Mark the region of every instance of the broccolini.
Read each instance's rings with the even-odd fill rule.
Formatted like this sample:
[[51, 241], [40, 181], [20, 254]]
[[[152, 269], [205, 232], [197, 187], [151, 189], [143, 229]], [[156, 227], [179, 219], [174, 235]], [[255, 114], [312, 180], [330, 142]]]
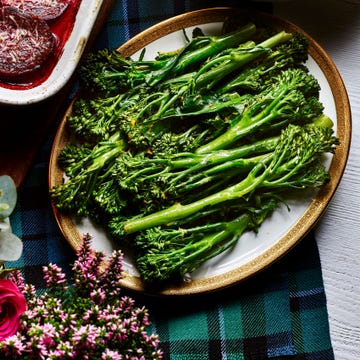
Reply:
[[329, 179], [328, 171], [321, 165], [320, 157], [326, 152], [333, 153], [338, 142], [331, 128], [315, 126], [303, 126], [289, 125], [282, 132], [274, 151], [269, 154], [256, 163], [243, 180], [197, 201], [185, 204], [178, 203], [143, 217], [135, 217], [119, 223], [115, 217], [111, 223], [111, 227], [120, 234], [129, 234], [156, 226], [166, 224], [176, 220], [185, 218], [212, 206], [222, 203], [226, 206], [226, 202], [243, 197], [259, 189], [270, 190], [276, 188], [283, 190], [298, 188], [318, 187], [326, 183]]
[[233, 32], [216, 36], [206, 36], [197, 29], [193, 39], [186, 38], [184, 47], [175, 51], [159, 53], [155, 60], [144, 60], [144, 50], [138, 60], [123, 57], [115, 50], [104, 50], [88, 55], [79, 72], [81, 91], [74, 102], [73, 111], [67, 119], [68, 126], [77, 143], [66, 146], [59, 157], [59, 163], [68, 179], [50, 190], [52, 201], [60, 211], [81, 216], [88, 216], [103, 226], [121, 245], [125, 244], [134, 250], [136, 264], [144, 281], [153, 283], [182, 278], [193, 271], [205, 261], [232, 247], [244, 232], [257, 230], [262, 223], [286, 198], [287, 191], [320, 187], [329, 180], [329, 174], [322, 164], [323, 153], [334, 153], [338, 140], [333, 133], [331, 120], [323, 113], [324, 109], [319, 99], [320, 84], [308, 71], [305, 62], [308, 56], [308, 42], [304, 35], [285, 32], [264, 32], [249, 22]]

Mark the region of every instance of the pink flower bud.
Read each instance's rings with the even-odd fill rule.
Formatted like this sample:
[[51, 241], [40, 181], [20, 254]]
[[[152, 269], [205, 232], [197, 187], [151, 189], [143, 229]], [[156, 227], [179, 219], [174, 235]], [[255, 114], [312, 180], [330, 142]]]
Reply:
[[23, 295], [12, 281], [5, 279], [0, 279], [0, 341], [2, 341], [8, 337], [14, 335], [17, 331], [19, 327], [20, 323], [20, 317], [26, 310], [26, 301]]

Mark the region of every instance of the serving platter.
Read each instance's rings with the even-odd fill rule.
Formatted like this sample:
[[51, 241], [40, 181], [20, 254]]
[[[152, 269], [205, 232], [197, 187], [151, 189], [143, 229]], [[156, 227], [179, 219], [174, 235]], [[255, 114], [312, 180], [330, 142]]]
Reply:
[[51, 66], [49, 73], [43, 81], [35, 82], [34, 86], [25, 83], [24, 86], [17, 86], [16, 82], [14, 86], [9, 86], [5, 83], [0, 86], [0, 104], [13, 106], [34, 104], [44, 100], [58, 93], [70, 79], [74, 72], [87, 46], [89, 46], [96, 35], [97, 30], [101, 27], [103, 22], [114, 3], [114, 0], [88, 0], [81, 1], [76, 11], [74, 23], [63, 25], [60, 21], [69, 21], [66, 17], [58, 21], [58, 24], [54, 25], [55, 29], [64, 27], [66, 30], [72, 26], [70, 34], [66, 36], [66, 40], [63, 46], [55, 51], [60, 52], [55, 64]]
[[[162, 22], [144, 31], [118, 48], [122, 55], [136, 58], [143, 48], [146, 48], [145, 57], [152, 58], [160, 51], [174, 50], [184, 45], [183, 28], [190, 37], [193, 27], [200, 27], [206, 35], [218, 34], [223, 23], [228, 17], [236, 15], [254, 16], [270, 24], [279, 30], [285, 30], [289, 32], [301, 32], [310, 40], [309, 59], [306, 65], [311, 73], [317, 78], [321, 86], [320, 99], [324, 106], [324, 112], [334, 121], [335, 131], [340, 143], [335, 154], [325, 159], [331, 178], [330, 182], [315, 193], [308, 193], [300, 198], [296, 197], [287, 199], [288, 210], [287, 206], [282, 206], [267, 220], [263, 223], [257, 234], [250, 233], [243, 235], [234, 248], [206, 262], [190, 276], [192, 280], [160, 289], [150, 289], [143, 284], [129, 254], [125, 252], [123, 264], [124, 271], [123, 286], [132, 290], [154, 293], [161, 295], [183, 295], [198, 294], [222, 289], [244, 280], [264, 269], [279, 259], [298, 243], [314, 226], [326, 209], [340, 182], [348, 157], [351, 135], [351, 113], [346, 90], [341, 77], [333, 61], [320, 45], [299, 27], [283, 19], [264, 13], [249, 13], [245, 10], [225, 7], [200, 10], [177, 16]], [[74, 219], [61, 213], [53, 206], [54, 214], [60, 228], [66, 239], [75, 250], [81, 243], [82, 234], [87, 233], [93, 235], [93, 247], [108, 254], [117, 246], [105, 232], [88, 219]], [[59, 184], [65, 179], [63, 173], [57, 164], [57, 159], [61, 149], [70, 141], [66, 126], [66, 116], [72, 112], [70, 106], [58, 129], [52, 148], [49, 170], [49, 188]]]

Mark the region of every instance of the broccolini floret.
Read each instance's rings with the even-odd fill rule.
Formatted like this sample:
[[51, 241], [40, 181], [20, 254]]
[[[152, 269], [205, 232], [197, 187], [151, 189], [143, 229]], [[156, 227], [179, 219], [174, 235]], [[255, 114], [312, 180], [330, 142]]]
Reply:
[[197, 269], [204, 263], [234, 246], [245, 232], [252, 231], [256, 231], [261, 224], [274, 210], [278, 204], [277, 199], [268, 198], [267, 200], [264, 196], [262, 203], [259, 201], [249, 202], [246, 207], [243, 213], [230, 219], [219, 221], [215, 221], [192, 227], [163, 227], [159, 226], [151, 228], [137, 235], [135, 240], [137, 249], [136, 264], [143, 280], [148, 284], [159, 284], [171, 281], [182, 281], [186, 278], [191, 278], [191, 273]]
[[102, 179], [106, 178], [109, 174], [114, 163], [115, 158], [125, 151], [125, 143], [118, 133], [107, 141], [102, 142], [95, 146], [92, 150], [87, 152], [86, 156], [77, 162], [68, 167], [68, 174], [71, 170], [71, 177], [65, 182], [50, 189], [50, 193], [53, 200], [58, 208], [67, 213], [71, 213], [82, 216], [88, 216], [91, 212], [91, 206], [93, 199], [93, 192], [103, 183]]
[[[217, 36], [196, 36], [181, 49], [171, 53], [161, 54], [154, 60], [143, 61], [143, 53], [138, 60], [128, 59], [123, 58], [117, 50], [111, 51], [107, 49], [101, 50], [95, 53], [90, 53], [86, 58], [80, 70], [80, 80], [83, 88], [88, 91], [95, 93], [99, 92], [107, 96], [115, 93], [130, 91], [134, 88], [141, 86], [145, 83], [152, 87], [166, 78], [179, 75], [192, 68], [214, 54], [219, 52], [227, 48], [236, 46], [250, 37], [256, 32], [255, 24], [249, 23], [233, 32]], [[199, 31], [195, 34], [199, 35]]]
[[304, 70], [299, 68], [284, 70], [269, 82], [269, 86], [265, 90], [254, 96], [249, 106], [241, 113], [236, 118], [233, 125], [224, 133], [209, 143], [197, 149], [197, 153], [206, 153], [212, 151], [229, 147], [233, 143], [243, 138], [263, 129], [272, 130], [285, 127], [287, 124], [300, 122], [304, 123], [312, 121], [316, 117], [320, 116], [323, 110], [323, 105], [318, 99], [320, 87], [318, 82], [313, 75], [309, 74]]
[[265, 55], [266, 56], [252, 62], [247, 66], [236, 76], [217, 90], [218, 92], [225, 93], [236, 91], [240, 93], [247, 92], [255, 93], [261, 91], [269, 80], [283, 70], [290, 68], [303, 67], [303, 65], [308, 58], [308, 39], [302, 34], [296, 33], [291, 39], [277, 46], [270, 52]]

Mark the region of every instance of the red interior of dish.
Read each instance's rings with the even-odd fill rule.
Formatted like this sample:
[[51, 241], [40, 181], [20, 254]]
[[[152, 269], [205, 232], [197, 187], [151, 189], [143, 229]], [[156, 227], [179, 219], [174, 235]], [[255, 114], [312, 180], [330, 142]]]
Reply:
[[0, 82], [0, 86], [3, 87], [16, 90], [22, 90], [34, 88], [42, 83], [50, 76], [62, 53], [66, 42], [71, 34], [75, 21], [77, 13], [81, 0], [74, 0], [69, 2], [69, 5], [62, 15], [54, 20], [48, 22], [52, 32], [56, 40], [55, 48], [52, 54], [41, 68], [41, 69], [24, 78], [22, 82], [10, 83]]

